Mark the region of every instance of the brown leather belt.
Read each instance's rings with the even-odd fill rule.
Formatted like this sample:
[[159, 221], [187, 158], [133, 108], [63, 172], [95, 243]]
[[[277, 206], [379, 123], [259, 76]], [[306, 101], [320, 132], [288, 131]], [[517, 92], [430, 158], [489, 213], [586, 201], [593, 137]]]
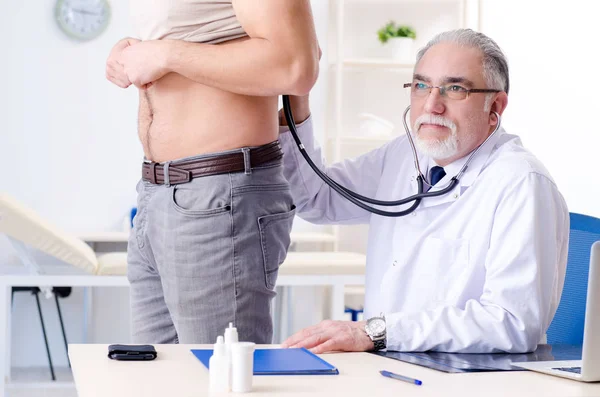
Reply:
[[[217, 155], [193, 160], [172, 162], [168, 166], [169, 185], [181, 184], [189, 182], [194, 178], [205, 176], [236, 172], [242, 172], [254, 167], [273, 161], [281, 159], [283, 155], [279, 142], [275, 142], [255, 148], [247, 150], [247, 155], [241, 148], [239, 152]], [[165, 172], [164, 174], [165, 163], [144, 162], [142, 169], [142, 178], [146, 181], [156, 184], [165, 184]]]

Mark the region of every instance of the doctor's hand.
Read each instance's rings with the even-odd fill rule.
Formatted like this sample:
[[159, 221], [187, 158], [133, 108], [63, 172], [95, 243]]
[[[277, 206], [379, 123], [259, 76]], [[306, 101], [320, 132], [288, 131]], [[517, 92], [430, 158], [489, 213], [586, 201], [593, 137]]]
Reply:
[[127, 88], [132, 84], [125, 72], [124, 67], [120, 60], [123, 51], [128, 47], [136, 44], [141, 41], [133, 38], [125, 38], [116, 43], [112, 49], [107, 60], [105, 73], [108, 80], [114, 84], [122, 88]]
[[356, 322], [350, 321], [339, 321], [325, 320], [317, 325], [304, 329], [300, 331], [283, 342], [282, 348], [299, 348], [304, 347], [317, 354], [334, 351], [358, 352], [367, 351], [374, 349], [374, 344], [364, 330], [366, 323], [365, 321]]

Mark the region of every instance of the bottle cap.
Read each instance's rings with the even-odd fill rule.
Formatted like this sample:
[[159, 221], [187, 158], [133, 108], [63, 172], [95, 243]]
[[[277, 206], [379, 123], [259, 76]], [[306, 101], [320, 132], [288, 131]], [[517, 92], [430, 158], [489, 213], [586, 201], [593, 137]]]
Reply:
[[226, 354], [226, 348], [224, 342], [223, 336], [219, 335], [217, 338], [217, 342], [214, 345], [213, 354], [218, 355], [222, 355]]

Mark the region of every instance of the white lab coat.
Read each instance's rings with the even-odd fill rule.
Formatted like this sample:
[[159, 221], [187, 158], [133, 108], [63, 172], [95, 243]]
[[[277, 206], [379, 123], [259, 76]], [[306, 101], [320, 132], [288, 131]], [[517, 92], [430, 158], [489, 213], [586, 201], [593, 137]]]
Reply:
[[[289, 133], [281, 133], [280, 138], [284, 152], [284, 172], [290, 183], [299, 216], [308, 221], [321, 224], [370, 223], [367, 256], [365, 302], [365, 319], [384, 312], [387, 324], [387, 345], [389, 350], [407, 351], [488, 352], [532, 352], [546, 332], [559, 303], [564, 280], [568, 248], [569, 214], [564, 200], [546, 169], [531, 153], [524, 149], [519, 138], [508, 134], [501, 128], [479, 151], [453, 191], [443, 196], [423, 200], [416, 211], [405, 217], [389, 218], [371, 214], [347, 201], [320, 180], [302, 157]], [[312, 133], [312, 122], [310, 118], [298, 127], [300, 137], [313, 161], [332, 178], [345, 186], [366, 196], [384, 200], [397, 200], [418, 192], [412, 153], [406, 136], [401, 136], [382, 147], [357, 158], [328, 166], [323, 165], [320, 148], [315, 144]], [[445, 167], [446, 175], [431, 191], [440, 189], [454, 176], [465, 162], [465, 157]], [[421, 169], [426, 176], [434, 161], [420, 155]], [[399, 210], [409, 207], [403, 206], [380, 209]]]

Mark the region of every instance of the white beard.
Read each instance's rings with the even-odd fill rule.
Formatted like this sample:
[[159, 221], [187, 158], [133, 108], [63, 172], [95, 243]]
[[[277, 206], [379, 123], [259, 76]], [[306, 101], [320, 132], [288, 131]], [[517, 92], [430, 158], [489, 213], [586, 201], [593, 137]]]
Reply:
[[[458, 145], [457, 130], [456, 126], [452, 121], [441, 116], [427, 114], [423, 114], [415, 121], [413, 129], [414, 133], [413, 134], [415, 145], [420, 152], [436, 160], [441, 160], [449, 158], [455, 155], [458, 150]], [[419, 134], [419, 129], [422, 124], [433, 124], [443, 126], [448, 128], [451, 130], [451, 134], [445, 139], [423, 139]]]
[[454, 133], [442, 140], [421, 139], [417, 134], [415, 141], [415, 145], [420, 152], [436, 160], [441, 160], [449, 158], [453, 156], [457, 153], [458, 145], [458, 140], [456, 134]]

